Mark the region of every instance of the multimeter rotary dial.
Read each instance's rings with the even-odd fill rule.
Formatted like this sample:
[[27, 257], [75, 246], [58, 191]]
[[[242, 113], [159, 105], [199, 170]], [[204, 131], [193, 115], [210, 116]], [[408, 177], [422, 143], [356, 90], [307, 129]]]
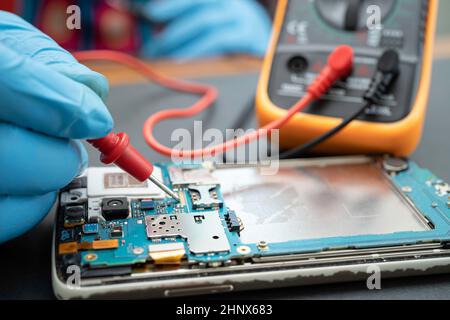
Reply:
[[396, 1], [394, 0], [316, 0], [316, 7], [320, 15], [327, 23], [336, 28], [348, 31], [352, 31], [361, 30], [367, 28], [368, 21], [371, 19], [370, 23], [373, 23], [379, 16], [380, 23], [390, 13], [394, 6]]

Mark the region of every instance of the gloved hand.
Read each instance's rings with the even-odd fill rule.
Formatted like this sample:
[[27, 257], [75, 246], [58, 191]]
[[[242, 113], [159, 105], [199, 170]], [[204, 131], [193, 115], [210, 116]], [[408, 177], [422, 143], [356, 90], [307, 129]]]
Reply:
[[163, 31], [147, 41], [144, 41], [142, 54], [147, 57], [155, 58], [168, 57], [179, 59], [186, 59], [235, 53], [245, 53], [260, 56], [264, 55], [270, 37], [271, 25], [270, 19], [262, 6], [254, 0], [149, 0], [143, 8], [143, 12], [149, 19], [164, 25]]
[[0, 243], [24, 233], [41, 220], [51, 208], [56, 198], [56, 191], [70, 182], [87, 165], [87, 154], [81, 143], [74, 139], [103, 137], [112, 129], [113, 121], [102, 100], [108, 94], [108, 83], [104, 77], [79, 64], [68, 52], [62, 49], [51, 39], [15, 15], [0, 11]]

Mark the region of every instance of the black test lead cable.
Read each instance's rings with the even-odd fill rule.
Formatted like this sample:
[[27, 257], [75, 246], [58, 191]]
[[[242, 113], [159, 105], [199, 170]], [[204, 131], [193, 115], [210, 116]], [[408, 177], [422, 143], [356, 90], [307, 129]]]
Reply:
[[380, 58], [377, 65], [377, 69], [369, 87], [363, 96], [365, 103], [363, 107], [362, 107], [349, 117], [345, 119], [337, 126], [333, 129], [305, 144], [293, 149], [287, 151], [280, 154], [280, 159], [297, 158], [307, 155], [308, 151], [334, 136], [340, 132], [345, 128], [353, 121], [363, 114], [372, 105], [380, 102], [383, 95], [387, 93], [390, 88], [395, 81], [399, 73], [399, 66], [400, 60], [397, 51], [389, 49], [384, 52]]

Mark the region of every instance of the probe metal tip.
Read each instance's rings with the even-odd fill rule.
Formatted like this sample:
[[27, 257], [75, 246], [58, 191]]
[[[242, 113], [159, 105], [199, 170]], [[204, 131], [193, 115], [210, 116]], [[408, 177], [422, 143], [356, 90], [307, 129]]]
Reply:
[[157, 186], [168, 195], [172, 198], [178, 202], [180, 201], [178, 195], [173, 191], [169, 188], [163, 183], [156, 178], [151, 175], [150, 175], [148, 179], [149, 180]]

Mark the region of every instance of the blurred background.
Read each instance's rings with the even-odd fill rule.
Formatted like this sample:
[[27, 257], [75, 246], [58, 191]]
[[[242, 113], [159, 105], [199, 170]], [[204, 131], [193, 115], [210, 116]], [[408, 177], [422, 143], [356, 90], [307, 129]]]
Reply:
[[[242, 53], [263, 57], [270, 36], [271, 18], [277, 1], [260, 0], [92, 0], [1, 0], [0, 9], [11, 11], [21, 16], [49, 35], [67, 50], [104, 49], [117, 50], [137, 54], [149, 58], [171, 58], [186, 59]], [[80, 11], [79, 27], [71, 30], [65, 25], [68, 20], [72, 22], [76, 20], [69, 18], [74, 10]], [[71, 5], [78, 5], [75, 9]]]
[[450, 58], [450, 1], [440, 0], [439, 10], [438, 31], [437, 40], [438, 38], [436, 54], [439, 57], [445, 57]]
[[[221, 96], [213, 112], [205, 113], [202, 118], [210, 127], [239, 128], [229, 114], [237, 113], [244, 103], [253, 101], [260, 66], [270, 34], [270, 24], [277, 0], [138, 0], [134, 1], [98, 0], [0, 0], [0, 10], [7, 10], [19, 14], [45, 32], [69, 50], [98, 49], [114, 49], [141, 55], [152, 60], [182, 59], [196, 59], [181, 67], [172, 60], [152, 63], [156, 70], [173, 77], [194, 78], [218, 86]], [[445, 180], [450, 182], [450, 171], [448, 167], [450, 156], [450, 144], [447, 133], [450, 110], [448, 76], [450, 72], [450, 0], [441, 0], [440, 4], [434, 70], [427, 122], [421, 146], [413, 156], [414, 160]], [[9, 290], [0, 290], [0, 298], [54, 298], [51, 286], [50, 272], [52, 227], [54, 217], [52, 213], [36, 228], [19, 238], [2, 245], [0, 252], [1, 268], [0, 273], [7, 276], [2, 279], [1, 285]], [[151, 113], [166, 107], [183, 105], [197, 98], [170, 94], [145, 82], [132, 72], [126, 72], [123, 67], [97, 64], [93, 68], [107, 75], [112, 85], [120, 85], [112, 90], [108, 106], [114, 117], [118, 119], [118, 131], [124, 130], [130, 134], [137, 147], [150, 159], [157, 161], [163, 160], [162, 156], [147, 148], [141, 134], [141, 122]], [[366, 298], [438, 298], [449, 297], [450, 275], [440, 276], [384, 282], [382, 292], [369, 292], [364, 283], [356, 283], [262, 291], [236, 294], [232, 297], [271, 298], [333, 298], [337, 299]], [[65, 27], [67, 17], [66, 8], [73, 4], [78, 4], [83, 12], [82, 29], [70, 31]], [[183, 125], [175, 121], [158, 133], [157, 139], [166, 143], [171, 131]], [[219, 61], [204, 60], [204, 57], [232, 55], [238, 59], [229, 58]], [[99, 165], [98, 157], [94, 153], [90, 158], [91, 164]], [[257, 121], [251, 117], [250, 122], [241, 127], [255, 127]], [[147, 46], [156, 36], [160, 45], [156, 47]], [[133, 112], [126, 111], [128, 106], [133, 106]], [[130, 16], [129, 9], [136, 13]], [[205, 6], [205, 2], [216, 6]], [[130, 3], [137, 6], [127, 7]]]
[[[168, 58], [189, 59], [240, 53], [263, 57], [270, 33], [270, 23], [277, 4], [277, 0], [241, 0], [237, 1], [217, 0], [59, 0], [1, 0], [0, 9], [15, 12], [44, 31], [64, 47], [70, 50], [97, 49], [110, 49], [139, 54], [148, 58]], [[437, 58], [450, 57], [450, 1], [441, 0], [440, 4], [436, 53]], [[67, 7], [74, 4], [79, 5], [82, 14], [81, 30], [69, 30], [64, 27], [67, 17]], [[185, 30], [180, 33], [172, 29]], [[154, 43], [156, 38], [158, 43], [156, 47]], [[232, 35], [235, 31], [239, 36]], [[166, 28], [170, 32], [163, 32]]]

